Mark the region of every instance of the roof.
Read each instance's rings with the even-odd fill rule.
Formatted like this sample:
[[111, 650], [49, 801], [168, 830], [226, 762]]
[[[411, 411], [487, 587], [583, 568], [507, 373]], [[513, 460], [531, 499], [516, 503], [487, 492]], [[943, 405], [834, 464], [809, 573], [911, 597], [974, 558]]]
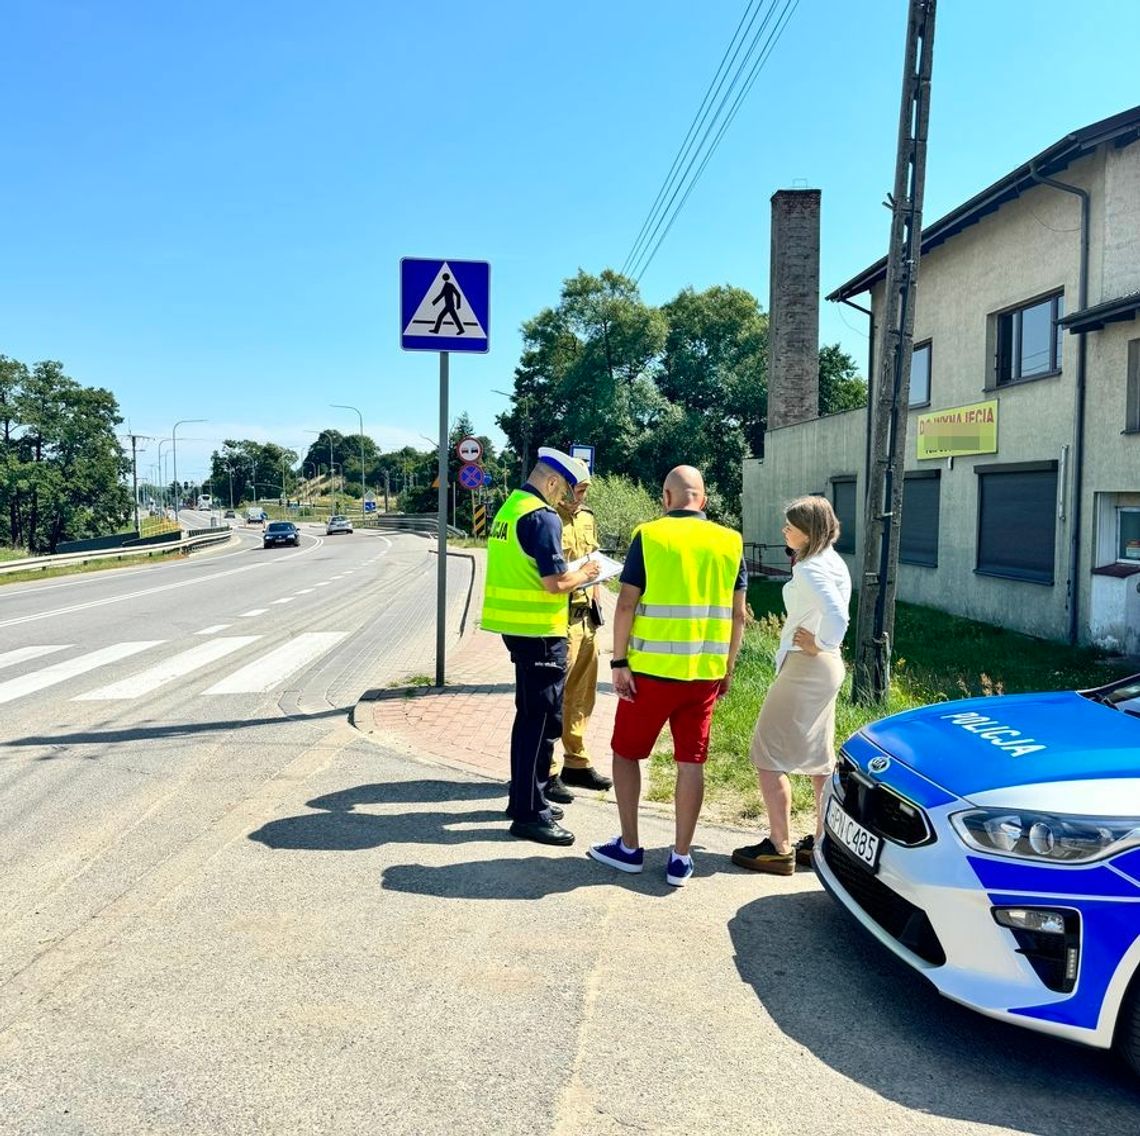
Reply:
[[1134, 319], [1140, 309], [1140, 292], [1134, 292], [1073, 313], [1059, 321], [1060, 325], [1074, 333], [1102, 330], [1109, 323], [1126, 320]]
[[[924, 255], [1037, 184], [1032, 172], [1053, 176], [1106, 142], [1111, 142], [1120, 149], [1140, 138], [1140, 105], [1068, 134], [1033, 158], [923, 230], [921, 251]], [[887, 260], [885, 256], [826, 296], [829, 301], [837, 301], [866, 292], [885, 277]]]

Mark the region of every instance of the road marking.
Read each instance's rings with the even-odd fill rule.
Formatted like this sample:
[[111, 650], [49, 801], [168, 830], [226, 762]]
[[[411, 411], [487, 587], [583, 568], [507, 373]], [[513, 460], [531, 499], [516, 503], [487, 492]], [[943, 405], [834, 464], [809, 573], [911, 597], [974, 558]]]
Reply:
[[323, 581], [317, 583], [314, 587], [324, 587], [329, 585], [330, 581]]
[[227, 623], [225, 624], [219, 624], [208, 627], [196, 632], [196, 635], [203, 636], [214, 634], [226, 629], [231, 625]]
[[0, 668], [35, 658], [64, 649], [69, 645], [37, 645], [11, 650], [0, 654]]
[[331, 577], [332, 582], [333, 581], [338, 580], [342, 578], [344, 574], [342, 573]]
[[0, 705], [23, 695], [35, 692], [68, 680], [79, 675], [161, 644], [162, 640], [150, 641], [134, 641], [115, 644], [0, 684]]
[[315, 589], [311, 588], [304, 588], [306, 589], [301, 589], [296, 593], [298, 596], [310, 593]]
[[296, 597], [292, 596], [288, 596], [290, 597], [285, 597], [274, 600], [271, 604], [284, 604], [292, 601]]
[[254, 609], [248, 612], [242, 614], [239, 618], [249, 618], [259, 616], [265, 614], [268, 610], [268, 608], [263, 608], [259, 609]]
[[347, 635], [347, 632], [313, 632], [300, 635], [207, 689], [204, 694], [263, 693], [271, 691], [277, 684], [326, 652]]
[[216, 639], [183, 652], [133, 676], [75, 697], [71, 701], [104, 701], [134, 698], [149, 693], [178, 678], [182, 677], [255, 641], [261, 636], [236, 636]]

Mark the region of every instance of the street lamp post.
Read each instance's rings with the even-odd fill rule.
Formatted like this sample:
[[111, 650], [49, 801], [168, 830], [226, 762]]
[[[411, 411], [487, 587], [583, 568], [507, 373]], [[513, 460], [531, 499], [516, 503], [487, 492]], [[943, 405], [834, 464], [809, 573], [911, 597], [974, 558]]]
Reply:
[[[173, 478], [177, 487], [177, 478], [176, 435], [178, 426], [191, 423], [201, 423], [208, 420], [203, 419], [188, 419], [177, 421], [174, 425], [171, 438], [172, 444]], [[176, 488], [175, 496], [174, 511], [175, 514], [174, 519], [177, 524], [178, 518], [180, 495]]]
[[366, 490], [365, 481], [365, 447], [364, 442], [363, 419], [360, 410], [353, 406], [345, 404], [330, 404], [332, 407], [352, 410], [356, 412], [358, 416], [360, 429], [361, 463], [361, 502], [362, 518], [364, 513], [364, 503]]

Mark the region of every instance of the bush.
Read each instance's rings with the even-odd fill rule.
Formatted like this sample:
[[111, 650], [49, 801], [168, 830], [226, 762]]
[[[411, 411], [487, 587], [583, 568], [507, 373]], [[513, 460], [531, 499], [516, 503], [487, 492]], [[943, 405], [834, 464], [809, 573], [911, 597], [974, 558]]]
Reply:
[[621, 475], [613, 475], [605, 477], [598, 476], [591, 483], [588, 499], [588, 504], [596, 516], [598, 534], [603, 546], [623, 554], [628, 548], [634, 529], [641, 523], [659, 517], [662, 512], [660, 501], [651, 496], [644, 487]]

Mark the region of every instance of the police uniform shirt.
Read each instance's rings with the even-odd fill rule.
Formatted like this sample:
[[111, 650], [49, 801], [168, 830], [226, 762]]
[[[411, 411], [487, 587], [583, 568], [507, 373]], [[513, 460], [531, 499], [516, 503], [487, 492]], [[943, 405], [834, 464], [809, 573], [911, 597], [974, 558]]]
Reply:
[[[534, 511], [519, 519], [516, 526], [516, 533], [519, 544], [525, 554], [536, 562], [538, 572], [541, 577], [564, 574], [567, 570], [567, 563], [563, 555], [562, 540], [562, 522], [557, 513], [548, 507]], [[528, 483], [522, 487], [522, 491], [531, 493], [547, 504], [540, 492]]]
[[[584, 505], [572, 513], [560, 506], [558, 510], [562, 523], [562, 549], [564, 558], [570, 563], [600, 548], [596, 533], [596, 523], [593, 511]], [[586, 588], [580, 588], [571, 593], [570, 604], [572, 610], [589, 606], [590, 598]]]

